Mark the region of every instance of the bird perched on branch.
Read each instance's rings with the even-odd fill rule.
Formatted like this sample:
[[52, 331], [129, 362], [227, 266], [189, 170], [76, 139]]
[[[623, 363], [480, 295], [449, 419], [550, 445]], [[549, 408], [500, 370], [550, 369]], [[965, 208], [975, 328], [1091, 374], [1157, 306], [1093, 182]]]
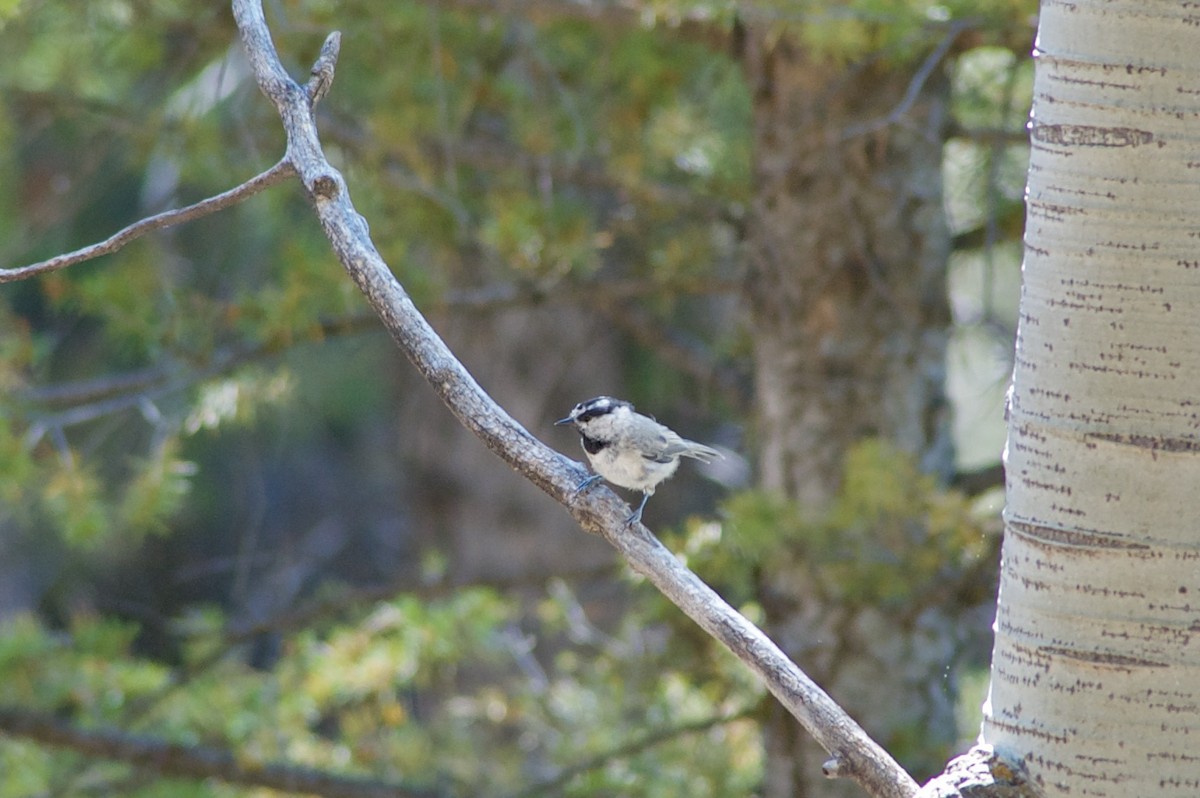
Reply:
[[568, 416], [554, 423], [558, 425], [572, 424], [580, 434], [582, 446], [595, 473], [582, 481], [575, 490], [580, 491], [602, 478], [619, 487], [644, 492], [642, 502], [625, 522], [630, 525], [639, 522], [646, 503], [658, 485], [676, 472], [681, 457], [689, 457], [709, 464], [723, 455], [715, 449], [683, 438], [651, 417], [637, 413], [631, 403], [608, 396], [600, 396], [577, 404]]

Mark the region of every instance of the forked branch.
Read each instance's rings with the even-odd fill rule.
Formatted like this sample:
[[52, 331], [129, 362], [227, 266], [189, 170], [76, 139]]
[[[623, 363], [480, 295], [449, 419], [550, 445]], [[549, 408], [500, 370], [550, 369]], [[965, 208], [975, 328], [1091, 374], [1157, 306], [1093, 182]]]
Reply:
[[727, 646], [762, 678], [766, 686], [832, 756], [830, 768], [839, 776], [851, 778], [878, 798], [907, 798], [918, 791], [912, 778], [759, 629], [738, 613], [688, 569], [643, 526], [625, 527], [626, 507], [610, 490], [589, 491], [577, 496], [574, 488], [586, 473], [582, 466], [546, 446], [497, 405], [472, 377], [425, 320], [372, 244], [366, 224], [354, 208], [344, 179], [325, 159], [310, 108], [310, 93], [290, 78], [277, 57], [259, 0], [233, 0], [234, 14], [257, 84], [278, 111], [287, 135], [287, 160], [294, 166], [336, 255], [404, 353], [435, 390], [453, 414], [514, 469], [566, 507], [585, 530], [603, 536], [627, 561], [704, 629]]

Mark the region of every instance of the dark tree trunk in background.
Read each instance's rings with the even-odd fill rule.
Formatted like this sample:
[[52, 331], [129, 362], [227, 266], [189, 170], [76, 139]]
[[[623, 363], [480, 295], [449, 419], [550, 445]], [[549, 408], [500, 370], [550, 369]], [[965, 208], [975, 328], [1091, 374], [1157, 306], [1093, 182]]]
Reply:
[[842, 455], [851, 442], [877, 434], [920, 456], [926, 469], [948, 474], [953, 465], [949, 421], [943, 388], [945, 350], [951, 321], [944, 279], [950, 243], [942, 209], [941, 160], [948, 88], [940, 70], [930, 75], [912, 108], [895, 124], [881, 124], [901, 103], [913, 76], [896, 68], [840, 68], [810, 63], [786, 41], [748, 51], [746, 64], [755, 98], [755, 196], [748, 233], [746, 289], [754, 335], [763, 482], [800, 500], [822, 504], [836, 488]]
[[[612, 549], [600, 537], [574, 534], [569, 516], [518, 474], [479, 456], [480, 442], [448, 413], [435, 394], [416, 384], [402, 399], [400, 450], [415, 455], [413, 480], [418, 486], [411, 497], [412, 527], [421, 543], [447, 553], [448, 580], [453, 584], [488, 583], [541, 585], [550, 576], [569, 578], [595, 572], [598, 586], [611, 585], [613, 576], [604, 569], [616, 562]], [[518, 421], [574, 458], [583, 459], [576, 436], [561, 433], [549, 424], [582, 398], [620, 390], [620, 371], [613, 336], [599, 334], [604, 328], [594, 315], [563, 307], [539, 307], [461, 315], [435, 320], [443, 336], [477, 379]]]
[[[777, 31], [749, 29], [742, 58], [754, 96], [755, 194], [747, 232], [745, 293], [754, 347], [761, 484], [819, 512], [837, 493], [846, 449], [865, 437], [880, 437], [917, 456], [925, 470], [948, 476], [953, 466], [950, 420], [942, 383], [950, 317], [945, 279], [950, 240], [942, 209], [941, 162], [949, 85], [940, 66], [929, 74], [910, 105], [904, 100], [919, 64], [826, 65], [808, 60], [801, 47]], [[918, 732], [937, 749], [954, 740], [952, 698], [940, 685], [956, 639], [950, 619], [936, 610], [900, 623], [875, 608], [836, 607], [817, 594], [805, 569], [782, 555], [762, 578], [761, 594], [773, 637], [885, 745]], [[826, 757], [785, 713], [776, 712], [767, 724], [767, 797], [858, 795], [857, 788], [821, 779], [820, 764]]]

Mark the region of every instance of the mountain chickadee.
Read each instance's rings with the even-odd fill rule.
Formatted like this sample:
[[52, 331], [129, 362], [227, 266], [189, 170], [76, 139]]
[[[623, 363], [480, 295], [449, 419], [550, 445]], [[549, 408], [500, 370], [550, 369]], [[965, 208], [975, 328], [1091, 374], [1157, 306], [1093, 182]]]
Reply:
[[580, 434], [582, 446], [595, 473], [582, 481], [575, 490], [580, 491], [602, 478], [619, 487], [644, 492], [642, 502], [626, 521], [630, 526], [640, 521], [644, 507], [658, 484], [673, 475], [678, 468], [680, 457], [688, 457], [708, 463], [722, 457], [721, 453], [710, 447], [685, 439], [652, 418], [635, 412], [631, 403], [606, 396], [601, 396], [577, 404], [566, 418], [556, 421], [555, 425], [572, 424]]

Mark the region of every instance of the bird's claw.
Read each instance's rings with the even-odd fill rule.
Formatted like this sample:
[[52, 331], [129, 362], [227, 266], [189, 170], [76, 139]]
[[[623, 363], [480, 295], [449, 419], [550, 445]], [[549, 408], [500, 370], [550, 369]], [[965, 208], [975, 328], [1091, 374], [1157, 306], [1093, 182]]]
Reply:
[[[643, 511], [650, 495], [649, 493], [644, 493], [642, 501], [639, 505], [627, 518], [625, 522], [625, 526], [633, 526], [641, 520]], [[590, 474], [577, 484], [575, 491], [576, 495], [603, 478], [600, 474]]]
[[626, 527], [636, 525], [641, 520], [643, 511], [649, 498], [652, 493], [644, 493], [641, 503], [626, 520]]
[[603, 478], [598, 474], [591, 474], [585, 478], [576, 486], [575, 491], [577, 493], [581, 492], [585, 489], [601, 479]]

